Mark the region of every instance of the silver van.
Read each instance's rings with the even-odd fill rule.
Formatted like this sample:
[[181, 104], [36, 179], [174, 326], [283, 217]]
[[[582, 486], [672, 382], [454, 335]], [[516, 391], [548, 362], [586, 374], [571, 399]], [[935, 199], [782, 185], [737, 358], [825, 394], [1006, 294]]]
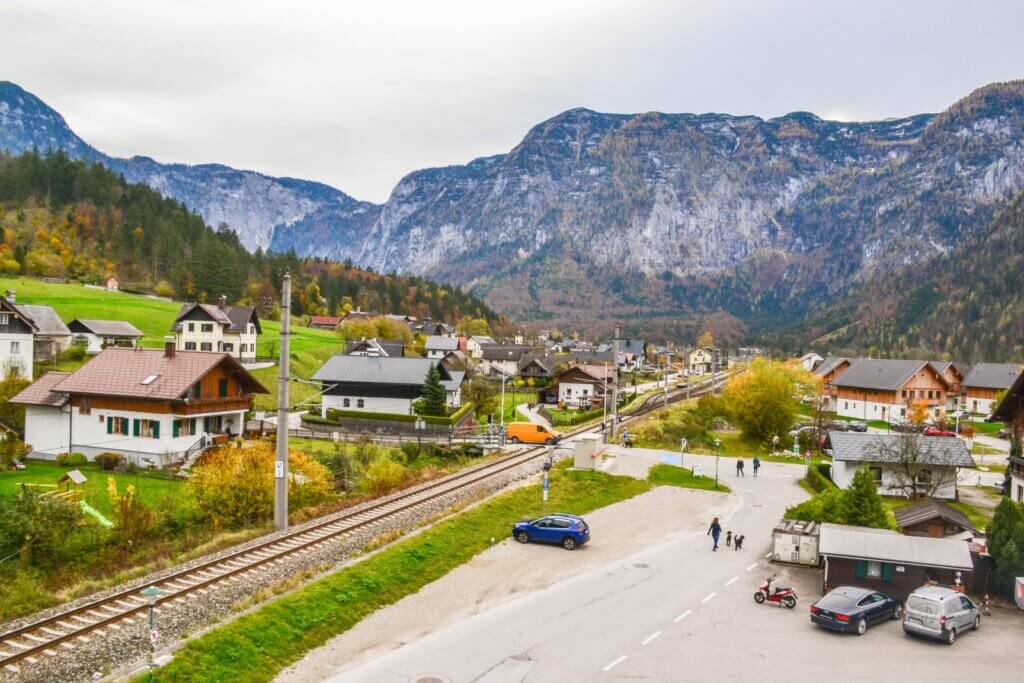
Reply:
[[927, 586], [918, 589], [911, 593], [906, 602], [904, 612], [903, 628], [906, 633], [931, 637], [942, 640], [948, 644], [954, 644], [957, 635], [967, 630], [980, 628], [981, 620], [979, 607], [966, 595], [945, 587], [935, 586]]

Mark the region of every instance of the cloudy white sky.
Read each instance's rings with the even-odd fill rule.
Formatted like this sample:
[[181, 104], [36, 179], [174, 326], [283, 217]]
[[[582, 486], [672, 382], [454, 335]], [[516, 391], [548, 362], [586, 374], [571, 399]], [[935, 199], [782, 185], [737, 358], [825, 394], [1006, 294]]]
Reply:
[[403, 174], [418, 168], [456, 163], [511, 149], [535, 123], [577, 105], [603, 111], [724, 112], [768, 117], [805, 109], [830, 118], [869, 119], [939, 110], [986, 82], [1024, 77], [1024, 2], [755, 0], [742, 2], [520, 0], [323, 2], [146, 1], [4, 0], [0, 5], [0, 80], [14, 81], [58, 109], [81, 136], [104, 152], [122, 156], [145, 154], [166, 162], [212, 162], [327, 182], [361, 199], [383, 201]]

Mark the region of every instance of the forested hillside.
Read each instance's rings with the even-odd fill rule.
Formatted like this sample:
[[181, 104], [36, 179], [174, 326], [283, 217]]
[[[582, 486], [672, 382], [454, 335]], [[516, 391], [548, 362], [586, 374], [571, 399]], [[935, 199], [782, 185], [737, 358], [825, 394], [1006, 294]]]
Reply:
[[278, 276], [287, 268], [295, 275], [293, 311], [297, 315], [335, 313], [344, 306], [452, 320], [468, 315], [494, 320], [497, 316], [476, 298], [455, 287], [438, 285], [423, 278], [387, 275], [321, 259], [299, 258], [292, 254], [248, 253], [230, 226], [208, 227], [201, 217], [144, 185], [132, 184], [99, 165], [70, 160], [62, 151], [42, 156], [33, 151], [16, 157], [0, 153], [0, 227], [4, 231], [0, 250], [0, 274], [71, 278], [87, 282], [102, 282], [115, 275], [124, 287], [185, 299], [212, 300], [223, 294], [235, 302], [278, 301], [275, 293]]

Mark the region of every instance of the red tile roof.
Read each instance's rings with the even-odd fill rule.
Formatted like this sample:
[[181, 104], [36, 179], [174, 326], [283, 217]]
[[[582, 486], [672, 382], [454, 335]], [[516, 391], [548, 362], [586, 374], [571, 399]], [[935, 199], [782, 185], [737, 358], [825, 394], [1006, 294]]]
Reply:
[[26, 405], [34, 405], [58, 407], [64, 405], [66, 398], [62, 393], [53, 391], [53, 387], [68, 377], [70, 373], [53, 371], [48, 373], [10, 399], [11, 403]]

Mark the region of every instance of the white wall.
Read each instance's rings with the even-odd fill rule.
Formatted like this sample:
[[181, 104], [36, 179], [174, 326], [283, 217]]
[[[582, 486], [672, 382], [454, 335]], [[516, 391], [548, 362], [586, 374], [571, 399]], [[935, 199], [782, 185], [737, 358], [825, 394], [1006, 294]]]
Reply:
[[[321, 416], [325, 418], [327, 410], [332, 408], [346, 410], [398, 414], [407, 415], [412, 414], [412, 400], [403, 398], [379, 397], [367, 397], [352, 395], [347, 396], [343, 395], [325, 394], [322, 398], [322, 407]], [[358, 402], [361, 398], [364, 402], [363, 407], [358, 407]], [[350, 405], [344, 406], [345, 398], [349, 399]]]
[[456, 408], [461, 406], [461, 386], [453, 391], [446, 391], [447, 404], [449, 408]]
[[60, 408], [47, 406], [26, 406], [25, 435], [25, 443], [32, 447], [33, 453], [45, 453], [54, 455], [68, 451], [68, 415], [66, 407], [62, 413]]
[[[176, 334], [178, 350], [186, 350], [185, 346], [186, 342], [195, 342], [195, 350], [202, 350], [202, 343], [209, 343], [211, 351], [217, 351], [219, 347], [218, 343], [224, 340], [223, 328], [220, 324], [195, 320], [197, 321], [182, 321], [179, 325], [182, 331]], [[201, 326], [205, 324], [212, 325], [212, 332], [203, 332]], [[194, 331], [187, 330], [190, 324], [194, 326]]]
[[564, 402], [568, 405], [575, 407], [579, 406], [580, 399], [586, 397], [585, 405], [589, 405], [590, 401], [595, 394], [596, 390], [593, 384], [586, 383], [559, 383], [558, 388], [558, 400]]
[[[956, 468], [933, 466], [929, 466], [933, 480], [943, 482], [934, 492], [933, 497], [941, 499], [952, 500], [956, 499]], [[893, 467], [882, 465], [882, 482], [877, 490], [882, 495], [906, 497], [907, 493], [899, 485], [904, 479]], [[851, 483], [856, 472], [865, 463], [841, 461], [832, 461], [832, 478], [835, 484], [841, 488], [847, 488]]]
[[[33, 379], [33, 359], [34, 351], [32, 334], [2, 333], [0, 337], [0, 370], [5, 375], [13, 369], [16, 369], [20, 376], [30, 379]], [[17, 351], [12, 351], [12, 342], [17, 346]]]
[[997, 402], [995, 399], [982, 398], [966, 396], [962, 404], [962, 408], [971, 412], [987, 415], [992, 412]]
[[1015, 501], [1020, 502], [1024, 502], [1024, 477], [1020, 477], [1016, 476], [1011, 473], [1010, 484], [1010, 498]]

